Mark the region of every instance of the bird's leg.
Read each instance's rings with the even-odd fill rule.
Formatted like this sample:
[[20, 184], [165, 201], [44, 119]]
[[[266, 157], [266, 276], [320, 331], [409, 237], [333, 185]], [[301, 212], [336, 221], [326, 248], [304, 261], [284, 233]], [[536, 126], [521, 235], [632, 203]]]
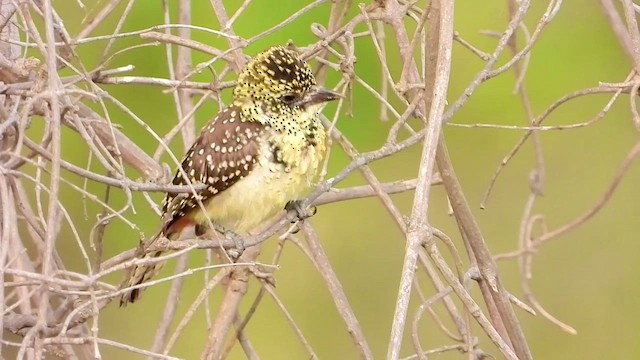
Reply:
[[231, 258], [235, 262], [243, 253], [245, 249], [244, 241], [242, 237], [236, 233], [223, 227], [218, 225], [219, 224], [214, 224], [216, 230], [224, 235], [226, 239], [231, 239], [235, 245], [235, 249], [227, 249], [227, 253]]
[[314, 204], [307, 207], [303, 207], [303, 200], [294, 200], [288, 202], [285, 206], [285, 210], [290, 211], [295, 211], [299, 221], [303, 221], [306, 219], [311, 217], [317, 213], [317, 208]]
[[[241, 256], [245, 249], [244, 242], [242, 237], [236, 233], [212, 221], [213, 228], [215, 231], [223, 235], [227, 239], [229, 239], [233, 241], [235, 245], [235, 249], [229, 249], [228, 254], [234, 261]], [[207, 223], [196, 225], [195, 230], [196, 236], [201, 236], [205, 234], [210, 228]]]
[[[297, 216], [296, 220], [291, 221], [291, 224], [296, 224], [309, 218], [317, 213], [317, 208], [314, 204], [307, 207], [307, 208], [303, 207], [302, 200], [294, 200], [288, 202], [285, 206], [285, 210], [290, 211], [295, 211]], [[298, 226], [289, 233], [294, 234], [299, 233], [300, 228]]]

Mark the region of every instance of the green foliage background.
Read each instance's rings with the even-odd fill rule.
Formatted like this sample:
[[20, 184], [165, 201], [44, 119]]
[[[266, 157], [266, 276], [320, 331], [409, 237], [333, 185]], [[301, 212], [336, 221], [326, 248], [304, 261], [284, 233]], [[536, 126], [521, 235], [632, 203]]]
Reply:
[[[574, 231], [545, 245], [535, 258], [533, 288], [538, 299], [549, 312], [576, 328], [579, 335], [565, 334], [547, 320], [517, 311], [536, 359], [628, 359], [640, 357], [638, 254], [640, 166], [634, 165], [607, 206], [589, 222]], [[385, 356], [397, 291], [404, 247], [403, 237], [376, 198], [324, 205], [312, 220], [378, 359]], [[623, 96], [607, 117], [592, 126], [568, 131], [550, 131], [541, 134], [547, 172], [543, 196], [534, 210], [545, 215], [550, 230], [571, 221], [591, 207], [604, 192], [621, 161], [638, 136], [632, 122], [627, 97]], [[572, 91], [606, 82], [622, 82], [631, 68], [597, 2], [565, 2], [557, 18], [548, 26], [533, 49], [525, 83], [536, 115], [557, 99]], [[520, 218], [528, 193], [528, 178], [535, 165], [531, 143], [527, 144], [502, 174], [485, 211], [477, 206], [496, 167], [524, 132], [515, 130], [475, 129], [446, 126], [445, 134], [458, 174], [492, 251], [496, 254], [516, 249]], [[288, 245], [276, 276], [278, 293], [322, 360], [356, 358], [347, 332], [318, 273], [298, 249]], [[100, 336], [148, 349], [163, 309], [167, 284], [147, 290], [139, 303], [121, 310], [115, 302], [100, 315]], [[525, 125], [525, 113], [517, 95], [513, 93], [515, 75], [507, 73], [483, 84], [451, 122]], [[306, 353], [272, 300], [265, 297], [247, 331], [252, 342], [264, 359], [306, 359]], [[507, 21], [506, 1], [457, 1], [454, 27], [464, 38], [481, 49], [491, 52], [496, 40], [478, 32], [487, 29], [502, 31]], [[156, 87], [116, 85], [105, 88], [161, 135], [176, 123], [173, 96]], [[338, 127], [363, 151], [380, 148], [392, 123], [379, 121], [379, 103], [360, 86], [355, 86], [352, 117], [341, 115]], [[234, 26], [237, 34], [247, 38], [271, 27], [302, 7], [299, 2], [254, 0]], [[254, 54], [270, 45], [293, 40], [301, 46], [315, 41], [308, 28], [312, 22], [327, 23], [329, 2], [305, 14], [289, 26], [247, 47], [246, 54]], [[164, 46], [151, 46], [131, 50], [115, 58], [110, 67], [132, 64], [137, 68], [130, 75], [168, 77]], [[555, 112], [545, 124], [570, 124], [588, 120], [600, 111], [610, 96], [598, 95], [572, 101]], [[448, 101], [452, 104], [484, 63], [456, 43]], [[414, 178], [420, 149], [414, 148], [371, 165], [382, 181]], [[356, 72], [375, 87], [380, 85], [380, 64], [370, 39], [361, 37], [356, 44]], [[136, 1], [122, 31], [137, 30], [164, 23], [160, 1]], [[181, 339], [173, 354], [188, 359], [199, 358], [208, 331], [203, 311]], [[108, 256], [136, 246], [139, 232], [116, 220], [108, 229], [104, 247]], [[88, 234], [98, 209], [91, 201], [78, 201], [77, 192], [65, 187], [62, 194], [73, 209], [72, 216], [82, 235]], [[110, 105], [111, 119], [150, 154], [156, 149], [157, 142], [123, 112]], [[435, 187], [429, 216], [432, 223], [452, 235], [457, 235], [454, 222], [449, 218], [443, 190]], [[147, 236], [155, 231], [159, 219], [135, 193], [137, 212], [125, 213]], [[77, 32], [86, 13], [73, 1], [55, 3], [71, 34]], [[79, 138], [71, 131], [63, 133], [64, 156], [81, 165], [87, 162], [87, 152]], [[424, 349], [451, 343], [437, 330], [430, 317], [423, 318], [420, 328]], [[193, 24], [216, 29], [220, 27], [207, 1], [193, 1]], [[104, 41], [80, 46], [78, 51], [87, 69], [98, 63]], [[512, 293], [521, 296], [515, 262], [500, 262], [500, 271]], [[202, 276], [190, 276], [178, 311], [184, 312], [203, 284]], [[79, 271], [86, 269], [72, 240], [63, 240], [65, 261]], [[124, 7], [120, 5], [94, 35], [109, 33], [116, 26]], [[195, 115], [200, 127], [219, 109], [212, 100]], [[227, 49], [224, 39], [193, 30], [194, 39]], [[526, 22], [532, 29], [544, 11], [545, 2], [534, 2]], [[349, 162], [341, 151], [333, 151], [329, 177]], [[392, 196], [401, 210], [408, 214], [412, 200], [412, 193]], [[146, 42], [136, 36], [116, 40], [113, 51]], [[131, 354], [104, 347], [104, 358], [136, 359]], [[390, 65], [396, 75], [400, 70], [396, 49], [389, 38]], [[265, 247], [262, 259], [268, 262], [277, 241], [271, 239]], [[259, 285], [254, 282], [242, 308], [246, 311]], [[341, 186], [365, 183], [357, 173], [346, 180]], [[123, 193], [115, 190], [114, 209], [126, 202]], [[203, 264], [203, 254], [193, 254], [191, 265]], [[171, 146], [180, 157], [184, 145], [176, 140]], [[89, 183], [89, 190], [102, 195], [104, 187]], [[194, 64], [208, 60], [206, 55], [194, 53]], [[233, 12], [242, 2], [228, 1], [228, 12]], [[211, 75], [205, 71], [194, 79], [207, 82]], [[335, 84], [340, 75], [331, 73], [327, 85]], [[446, 354], [438, 359], [462, 358], [460, 354]], [[487, 339], [481, 339], [483, 348], [494, 351]], [[406, 336], [405, 354], [414, 353]], [[244, 358], [237, 349], [230, 358]], [[460, 251], [464, 249], [458, 237], [454, 238]], [[84, 0], [89, 8], [101, 5]], [[215, 312], [217, 299], [208, 307]], [[325, 113], [330, 115], [336, 107], [328, 107]]]

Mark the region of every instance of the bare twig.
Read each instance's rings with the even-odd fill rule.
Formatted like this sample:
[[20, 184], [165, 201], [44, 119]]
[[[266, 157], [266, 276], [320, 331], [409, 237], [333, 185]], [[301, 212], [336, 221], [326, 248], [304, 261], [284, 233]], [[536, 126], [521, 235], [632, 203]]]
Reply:
[[425, 214], [428, 208], [428, 200], [431, 187], [431, 176], [435, 161], [435, 154], [442, 123], [440, 120], [444, 110], [451, 63], [451, 54], [453, 34], [453, 1], [444, 0], [431, 3], [431, 9], [433, 16], [430, 26], [430, 38], [432, 42], [428, 43], [431, 50], [425, 48], [426, 53], [435, 54], [426, 65], [431, 77], [424, 90], [425, 112], [429, 116], [424, 118], [427, 130], [424, 139], [416, 192], [407, 231], [407, 244], [400, 283], [400, 287], [387, 355], [388, 359], [398, 359], [400, 354], [400, 347], [402, 343], [404, 327], [410, 295], [411, 286], [415, 273], [416, 264], [421, 243], [431, 235]]

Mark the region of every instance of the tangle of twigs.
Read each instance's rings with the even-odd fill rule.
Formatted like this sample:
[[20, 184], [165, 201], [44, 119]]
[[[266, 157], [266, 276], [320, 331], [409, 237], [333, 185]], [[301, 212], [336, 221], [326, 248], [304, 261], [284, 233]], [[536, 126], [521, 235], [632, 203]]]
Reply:
[[[0, 355], [6, 350], [18, 359], [42, 359], [48, 354], [71, 359], [99, 359], [107, 347], [150, 358], [171, 359], [186, 329], [202, 311], [206, 314], [208, 334], [199, 346], [202, 359], [225, 359], [236, 346], [248, 359], [260, 358], [248, 332], [254, 314], [263, 302], [272, 301], [310, 358], [319, 358], [317, 349], [272, 283], [286, 244], [294, 244], [319, 272], [351, 339], [355, 355], [373, 360], [375, 351], [311, 222], [290, 226], [296, 215], [284, 212], [243, 241], [249, 247], [235, 264], [217, 263], [207, 251], [207, 264], [190, 268], [185, 256], [201, 249], [234, 248], [234, 240], [188, 240], [174, 243], [160, 241], [150, 250], [174, 250], [168, 255], [149, 260], [136, 259], [134, 247], [116, 254], [104, 234], [117, 223], [129, 228], [129, 234], [142, 232], [133, 218], [137, 211], [158, 211], [152, 193], [199, 191], [202, 187], [166, 185], [180, 157], [169, 147], [178, 137], [187, 147], [195, 140], [197, 111], [212, 102], [224, 107], [224, 91], [234, 86], [233, 77], [251, 55], [245, 48], [269, 39], [319, 9], [329, 15], [303, 27], [316, 40], [296, 45], [317, 69], [318, 82], [338, 79], [335, 88], [350, 95], [356, 88], [368, 92], [380, 105], [380, 120], [391, 121], [385, 143], [364, 153], [340, 129], [339, 119], [361, 105], [349, 95], [325, 121], [333, 142], [333, 152], [343, 152], [351, 160], [335, 174], [327, 178], [329, 158], [316, 187], [304, 201], [308, 205], [322, 205], [369, 197], [377, 198], [402, 236], [386, 246], [400, 246], [404, 251], [395, 308], [389, 330], [386, 358], [424, 359], [435, 354], [456, 351], [471, 359], [482, 359], [493, 351], [508, 359], [532, 359], [531, 350], [513, 306], [541, 315], [571, 334], [576, 331], [544, 309], [529, 284], [536, 252], [551, 240], [589, 221], [608, 201], [640, 151], [637, 143], [629, 152], [602, 198], [579, 218], [555, 229], [547, 229], [545, 216], [533, 210], [543, 192], [546, 168], [540, 136], [543, 132], [584, 128], [603, 118], [622, 94], [630, 94], [633, 123], [640, 129], [636, 100], [640, 86], [640, 37], [635, 15], [639, 8], [629, 0], [622, 2], [622, 16], [610, 0], [600, 0], [614, 32], [632, 61], [632, 72], [624, 82], [578, 90], [556, 101], [536, 116], [526, 86], [527, 65], [538, 42], [563, 5], [562, 0], [550, 0], [531, 32], [524, 20], [530, 9], [530, 0], [509, 0], [506, 27], [495, 31], [495, 47], [483, 51], [454, 31], [454, 0], [374, 0], [364, 3], [320, 0], [299, 2], [297, 9], [252, 36], [239, 35], [237, 24], [256, 1], [248, 0], [232, 6], [221, 0], [211, 0], [209, 11], [220, 26], [205, 27], [194, 24], [191, 0], [155, 2], [164, 22], [131, 31], [130, 25], [138, 4], [135, 0], [71, 1], [63, 3], [86, 16], [70, 16], [51, 0], [0, 0], [0, 272]], [[443, 126], [520, 130], [522, 137], [498, 167], [482, 203], [483, 207], [502, 171], [527, 142], [534, 147], [534, 165], [516, 247], [511, 253], [493, 255], [454, 171]], [[148, 329], [155, 334], [149, 349], [103, 337], [100, 326], [104, 309], [122, 292], [112, 278], [140, 261], [162, 261], [178, 258], [175, 273], [141, 285], [147, 288], [171, 281], [161, 321]], [[510, 71], [516, 78], [514, 90], [527, 114], [523, 124], [456, 123], [452, 119], [483, 84]], [[175, 107], [173, 128], [160, 132], [158, 124], [139, 117], [113, 89], [142, 86], [171, 94]], [[542, 125], [561, 105], [595, 94], [611, 94], [611, 101], [592, 120], [566, 125]], [[411, 147], [421, 151], [414, 178], [384, 182], [370, 164], [399, 154]], [[459, 95], [450, 92], [452, 50], [456, 43], [484, 64]], [[162, 45], [168, 70], [167, 77], [133, 75], [146, 64], [115, 65], [124, 54]], [[460, 234], [446, 234], [430, 222], [430, 195], [434, 185], [443, 185]], [[521, 301], [507, 289], [495, 261], [516, 258], [524, 297]], [[177, 309], [185, 278], [203, 275], [207, 284], [185, 309]], [[433, 318], [431, 324], [453, 343], [427, 346], [419, 325], [427, 322], [425, 314]], [[146, 149], [121, 127], [126, 121], [154, 140], [155, 149]], [[380, 63], [379, 82], [373, 83], [357, 69], [356, 61]], [[273, 260], [259, 259], [262, 243], [277, 234], [279, 241]], [[259, 288], [248, 311], [239, 305], [248, 295], [249, 279], [258, 279]], [[66, 141], [80, 141], [88, 153], [83, 160], [65, 150]], [[392, 194], [412, 193], [412, 208], [404, 213]], [[342, 186], [341, 181], [358, 171], [367, 183], [357, 186]], [[69, 267], [62, 252], [71, 245], [81, 261]], [[363, 45], [373, 45], [376, 58], [356, 59]], [[96, 65], [83, 60], [86, 47], [100, 51]], [[213, 45], [196, 41], [201, 35], [217, 38]], [[223, 295], [212, 305], [213, 289], [221, 289]], [[195, 53], [211, 57], [194, 66]], [[410, 299], [419, 301], [412, 317]], [[435, 312], [434, 305], [442, 304], [446, 312]], [[485, 334], [490, 344], [478, 340], [479, 333]], [[202, 82], [200, 72], [213, 78]], [[472, 296], [473, 283], [481, 290]]]

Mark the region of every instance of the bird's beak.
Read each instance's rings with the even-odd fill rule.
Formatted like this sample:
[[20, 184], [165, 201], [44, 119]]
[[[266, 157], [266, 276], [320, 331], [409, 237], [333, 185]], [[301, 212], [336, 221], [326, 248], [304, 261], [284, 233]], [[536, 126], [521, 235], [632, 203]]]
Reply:
[[305, 106], [322, 103], [339, 99], [343, 97], [340, 93], [330, 90], [324, 88], [320, 88], [316, 87], [306, 94], [306, 96], [298, 101], [296, 105], [301, 106]]

